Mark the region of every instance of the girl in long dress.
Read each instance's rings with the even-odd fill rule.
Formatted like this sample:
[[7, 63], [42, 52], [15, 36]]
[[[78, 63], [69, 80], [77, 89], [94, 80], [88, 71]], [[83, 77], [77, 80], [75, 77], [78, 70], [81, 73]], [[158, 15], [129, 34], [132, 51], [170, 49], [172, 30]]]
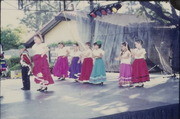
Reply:
[[48, 51], [49, 50], [46, 44], [41, 42], [43, 42], [42, 36], [39, 34], [38, 34], [34, 36], [34, 41], [35, 43], [32, 48], [34, 52], [33, 61], [34, 65], [33, 70], [33, 74], [35, 77], [35, 82], [39, 84], [40, 84], [40, 88], [36, 91], [42, 91], [40, 92], [47, 91], [47, 89], [48, 85], [53, 84], [54, 84], [54, 82], [51, 76], [50, 70], [49, 67], [48, 59], [46, 58], [48, 58], [46, 54]]
[[118, 77], [119, 81], [119, 86], [122, 87], [127, 85], [129, 86], [133, 86], [131, 85], [132, 81], [131, 83], [132, 76], [132, 72], [131, 59], [131, 53], [130, 48], [127, 42], [123, 42], [121, 45], [121, 51], [120, 56], [116, 58], [116, 60], [120, 60], [121, 61], [119, 69], [119, 79]]
[[136, 88], [137, 87], [142, 87], [145, 85], [142, 83], [150, 80], [149, 75], [148, 68], [145, 60], [145, 56], [146, 52], [144, 48], [142, 47], [143, 43], [143, 41], [141, 40], [136, 40], [135, 42], [135, 46], [136, 48], [132, 50], [132, 56], [133, 56], [135, 60], [133, 61], [132, 68], [132, 80], [133, 84], [137, 84]]
[[69, 70], [69, 78], [72, 78], [77, 80], [80, 74], [81, 70], [81, 53], [80, 48], [78, 43], [75, 43], [73, 46], [73, 50], [70, 54], [70, 55], [72, 58]]
[[102, 84], [106, 81], [106, 77], [105, 66], [104, 62], [102, 58], [104, 54], [104, 52], [101, 48], [102, 42], [100, 41], [98, 41], [94, 43], [93, 57], [95, 61], [94, 62], [93, 68], [92, 71], [89, 82], [93, 84], [99, 84], [104, 85]]
[[68, 61], [68, 57], [67, 57], [69, 54], [69, 50], [65, 47], [64, 43], [60, 43], [59, 42], [58, 47], [55, 52], [56, 52], [58, 56], [52, 72], [53, 72], [54, 76], [60, 77], [59, 78], [60, 80], [64, 80], [67, 76], [68, 78], [68, 68], [69, 70]]
[[92, 53], [91, 46], [90, 42], [86, 42], [85, 47], [85, 49], [82, 54], [83, 61], [81, 71], [81, 73], [78, 81], [83, 82], [89, 82], [89, 79], [92, 71], [93, 65]]

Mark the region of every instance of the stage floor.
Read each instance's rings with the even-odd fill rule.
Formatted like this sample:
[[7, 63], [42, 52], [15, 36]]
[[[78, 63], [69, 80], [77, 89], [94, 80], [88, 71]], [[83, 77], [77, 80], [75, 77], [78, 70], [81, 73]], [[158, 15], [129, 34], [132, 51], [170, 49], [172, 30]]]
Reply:
[[1, 94], [4, 98], [1, 98], [1, 119], [85, 119], [102, 116], [114, 114], [123, 112], [132, 111], [142, 110], [151, 108], [161, 106], [172, 104], [179, 103], [179, 79], [175, 80], [171, 79], [167, 77], [163, 78], [163, 75], [159, 74], [150, 74], [151, 81], [145, 83], [145, 88], [119, 88], [117, 78], [119, 73], [107, 73], [107, 81], [103, 86], [99, 85], [83, 84], [78, 83], [71, 79], [68, 79], [64, 81], [59, 81], [54, 78], [56, 84], [49, 86], [48, 93], [41, 93], [37, 91], [38, 85], [34, 84], [33, 77], [31, 77], [31, 91], [24, 91], [20, 90], [22, 83], [21, 79], [11, 79], [1, 80]]

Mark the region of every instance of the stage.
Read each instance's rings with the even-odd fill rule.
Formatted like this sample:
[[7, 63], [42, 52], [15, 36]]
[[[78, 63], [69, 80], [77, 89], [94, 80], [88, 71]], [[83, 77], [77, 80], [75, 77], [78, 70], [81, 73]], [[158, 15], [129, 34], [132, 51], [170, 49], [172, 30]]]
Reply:
[[[144, 88], [119, 88], [117, 79], [118, 75], [117, 73], [107, 73], [107, 82], [102, 86], [100, 85], [82, 84], [73, 81], [75, 80], [68, 79], [64, 81], [59, 81], [55, 78], [55, 84], [51, 86], [50, 85], [47, 93], [41, 93], [36, 91], [38, 87], [34, 82], [31, 76], [31, 91], [23, 91], [19, 89], [23, 86], [22, 85], [21, 79], [7, 79], [1, 80], [1, 94], [4, 98], [1, 98], [1, 119], [86, 119], [90, 118], [103, 119], [136, 119], [140, 118], [135, 114], [140, 114], [142, 118], [140, 119], [152, 119], [149, 115], [154, 114], [153, 110], [160, 114], [158, 111], [161, 112], [165, 109], [163, 117], [167, 113], [172, 113], [176, 114], [179, 101], [179, 79], [174, 80], [167, 77], [163, 78], [165, 75], [157, 74], [150, 74], [151, 80], [150, 82], [146, 82]], [[163, 119], [168, 119], [164, 117]], [[171, 118], [176, 119], [176, 117]]]

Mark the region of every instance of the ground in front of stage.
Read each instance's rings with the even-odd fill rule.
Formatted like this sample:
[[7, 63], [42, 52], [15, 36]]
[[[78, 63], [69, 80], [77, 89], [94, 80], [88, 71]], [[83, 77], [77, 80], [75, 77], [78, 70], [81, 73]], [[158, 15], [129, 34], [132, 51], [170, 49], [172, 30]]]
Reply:
[[168, 77], [163, 78], [163, 75], [159, 74], [150, 74], [151, 81], [145, 83], [145, 88], [134, 88], [136, 87], [128, 88], [119, 88], [117, 79], [118, 75], [117, 73], [107, 73], [107, 80], [104, 85], [100, 85], [82, 84], [69, 79], [62, 81], [55, 79], [55, 84], [50, 86], [47, 93], [43, 93], [36, 91], [38, 89], [38, 85], [34, 84], [33, 77], [31, 77], [31, 91], [23, 91], [19, 89], [23, 86], [22, 85], [21, 79], [11, 79], [1, 80], [1, 94], [4, 98], [1, 98], [1, 119], [85, 119], [102, 116], [120, 113], [130, 111], [144, 110], [146, 109], [172, 104], [179, 103], [179, 79], [174, 80]]

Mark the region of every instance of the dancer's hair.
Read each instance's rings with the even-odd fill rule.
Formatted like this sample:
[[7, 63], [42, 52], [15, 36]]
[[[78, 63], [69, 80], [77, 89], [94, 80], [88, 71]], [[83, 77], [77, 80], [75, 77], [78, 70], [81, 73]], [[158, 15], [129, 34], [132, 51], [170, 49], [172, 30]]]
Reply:
[[58, 45], [61, 45], [59, 44], [63, 45], [64, 48], [65, 46], [65, 44], [63, 42], [59, 42]]
[[89, 46], [91, 49], [91, 43], [89, 42], [84, 43]]
[[38, 37], [43, 43], [43, 38], [41, 34], [39, 33], [38, 33], [33, 37]]
[[[124, 43], [120, 44], [124, 46], [128, 48], [127, 49], [131, 52], [129, 45], [127, 42], [122, 42]], [[121, 51], [121, 55], [123, 55], [123, 51]]]
[[143, 41], [139, 39], [138, 39], [134, 41], [138, 43], [142, 45], [143, 45]]
[[97, 43], [96, 41], [93, 45], [95, 46], [96, 44], [100, 49], [102, 45], [101, 44], [97, 44]]
[[74, 43], [75, 46], [79, 46], [79, 44], [78, 43]]

